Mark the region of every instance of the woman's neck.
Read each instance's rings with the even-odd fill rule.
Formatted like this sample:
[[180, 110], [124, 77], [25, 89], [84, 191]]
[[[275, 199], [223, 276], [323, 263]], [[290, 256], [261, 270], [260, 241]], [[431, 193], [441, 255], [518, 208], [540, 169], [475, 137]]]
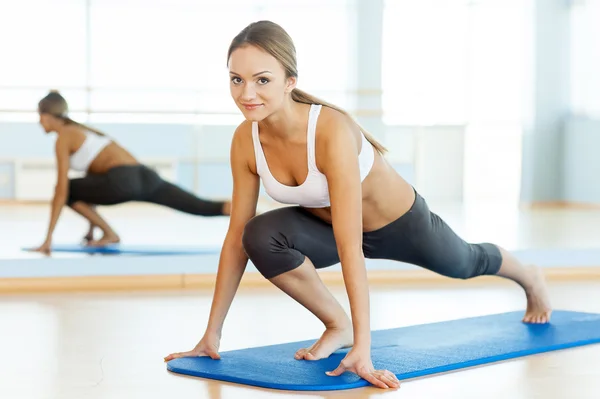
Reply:
[[73, 124], [63, 124], [58, 127], [55, 130], [57, 134], [69, 134], [75, 131], [79, 131], [80, 129], [79, 127]]
[[307, 109], [310, 105], [296, 102], [290, 99], [291, 100], [285, 102], [284, 106], [278, 111], [258, 123], [260, 131], [264, 131], [268, 133], [268, 135], [282, 139], [290, 139], [300, 132], [304, 133], [305, 129], [303, 127], [305, 126], [307, 119]]

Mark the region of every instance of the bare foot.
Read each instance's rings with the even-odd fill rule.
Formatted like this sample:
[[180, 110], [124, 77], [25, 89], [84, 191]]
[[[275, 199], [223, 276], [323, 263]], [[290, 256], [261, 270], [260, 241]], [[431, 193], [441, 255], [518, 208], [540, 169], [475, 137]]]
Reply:
[[303, 348], [297, 351], [295, 355], [295, 359], [316, 360], [329, 357], [334, 352], [339, 349], [352, 346], [353, 342], [353, 332], [351, 324], [350, 325], [342, 328], [327, 328], [321, 337], [313, 345], [308, 348]]
[[529, 272], [532, 279], [532, 286], [525, 290], [527, 301], [527, 308], [526, 313], [523, 319], [524, 323], [543, 324], [549, 322], [552, 311], [547, 290], [545, 279], [541, 268], [534, 266], [528, 266]]
[[85, 242], [89, 242], [94, 240], [94, 234], [93, 229], [90, 229], [88, 233], [83, 237], [83, 241]]
[[110, 235], [105, 234], [101, 239], [89, 241], [87, 245], [90, 246], [104, 246], [110, 244], [115, 244], [120, 242], [120, 239], [118, 235], [114, 234], [108, 234]]

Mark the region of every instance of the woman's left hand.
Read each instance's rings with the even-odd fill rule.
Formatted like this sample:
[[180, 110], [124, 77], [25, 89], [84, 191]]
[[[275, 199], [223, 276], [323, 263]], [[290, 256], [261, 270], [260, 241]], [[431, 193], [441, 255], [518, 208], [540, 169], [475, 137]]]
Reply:
[[46, 240], [42, 245], [33, 251], [40, 252], [46, 255], [50, 255], [51, 251], [51, 242], [52, 241]]
[[332, 376], [338, 376], [347, 371], [353, 372], [377, 387], [385, 389], [390, 388], [398, 388], [400, 383], [396, 376], [391, 372], [387, 370], [375, 370], [371, 360], [369, 349], [361, 350], [353, 348], [347, 354], [338, 367], [334, 371], [326, 372], [327, 375]]

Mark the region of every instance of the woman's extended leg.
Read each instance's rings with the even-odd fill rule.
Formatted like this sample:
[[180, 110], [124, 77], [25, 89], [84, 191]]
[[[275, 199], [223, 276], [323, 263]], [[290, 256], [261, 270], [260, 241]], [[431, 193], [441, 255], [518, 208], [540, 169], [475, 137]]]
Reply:
[[513, 255], [503, 248], [498, 247], [502, 255], [502, 263], [497, 275], [514, 281], [522, 287], [525, 293], [527, 300], [527, 308], [523, 321], [529, 323], [546, 323], [550, 321], [552, 309], [543, 273], [539, 267], [535, 266], [523, 266]]
[[68, 205], [95, 225], [103, 230], [104, 236], [99, 240], [90, 243], [94, 245], [101, 245], [119, 241], [119, 237], [91, 206], [92, 205], [114, 205], [132, 201], [144, 201], [166, 206], [184, 212], [197, 215], [210, 216], [228, 215], [230, 211], [230, 201], [208, 201], [201, 199], [182, 189], [164, 180], [153, 170], [143, 165], [138, 164], [115, 167], [104, 174], [90, 174], [84, 177], [70, 180]]
[[158, 187], [145, 197], [143, 200], [149, 202], [168, 207], [185, 213], [202, 216], [218, 216], [229, 215], [231, 210], [229, 201], [214, 201], [202, 199], [187, 191], [169, 182], [162, 180]]
[[296, 359], [314, 360], [327, 357], [337, 349], [352, 346], [353, 334], [351, 321], [345, 311], [328, 290], [318, 275], [316, 269], [338, 263], [339, 259], [331, 226], [298, 207], [286, 207], [267, 212], [252, 219], [246, 226], [243, 237], [244, 248], [250, 259], [263, 276], [315, 315], [324, 325], [326, 330], [318, 341], [309, 348], [300, 348], [296, 354]]
[[437, 215], [430, 211], [425, 200], [416, 193], [415, 201], [411, 209], [399, 219], [376, 231], [365, 233], [363, 246], [366, 257], [373, 258], [392, 259], [420, 266], [442, 275], [453, 278], [468, 279], [484, 275], [494, 275], [512, 280], [523, 288], [527, 299], [527, 309], [522, 321], [536, 323], [546, 323], [550, 320], [551, 310], [543, 276], [539, 268], [523, 266], [515, 257], [499, 246], [489, 243], [467, 243], [462, 239]]

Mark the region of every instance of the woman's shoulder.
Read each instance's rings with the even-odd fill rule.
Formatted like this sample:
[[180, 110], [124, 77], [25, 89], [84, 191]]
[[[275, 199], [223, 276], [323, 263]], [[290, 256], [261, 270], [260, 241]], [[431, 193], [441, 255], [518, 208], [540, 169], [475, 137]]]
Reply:
[[62, 134], [59, 134], [56, 140], [57, 145], [62, 145], [67, 146], [71, 151], [74, 147], [78, 147], [79, 145], [86, 137], [85, 131], [75, 126], [70, 127], [64, 130]]
[[323, 106], [320, 113], [316, 126], [316, 134], [319, 140], [326, 140], [341, 136], [352, 137], [358, 137], [360, 129], [351, 117], [347, 114], [331, 107]]
[[232, 142], [243, 142], [251, 140], [252, 128], [252, 121], [245, 120], [239, 124], [234, 131], [233, 136]]
[[252, 121], [245, 120], [237, 126], [233, 134], [231, 142], [232, 154], [240, 155], [241, 154], [248, 154], [253, 153], [252, 125]]

